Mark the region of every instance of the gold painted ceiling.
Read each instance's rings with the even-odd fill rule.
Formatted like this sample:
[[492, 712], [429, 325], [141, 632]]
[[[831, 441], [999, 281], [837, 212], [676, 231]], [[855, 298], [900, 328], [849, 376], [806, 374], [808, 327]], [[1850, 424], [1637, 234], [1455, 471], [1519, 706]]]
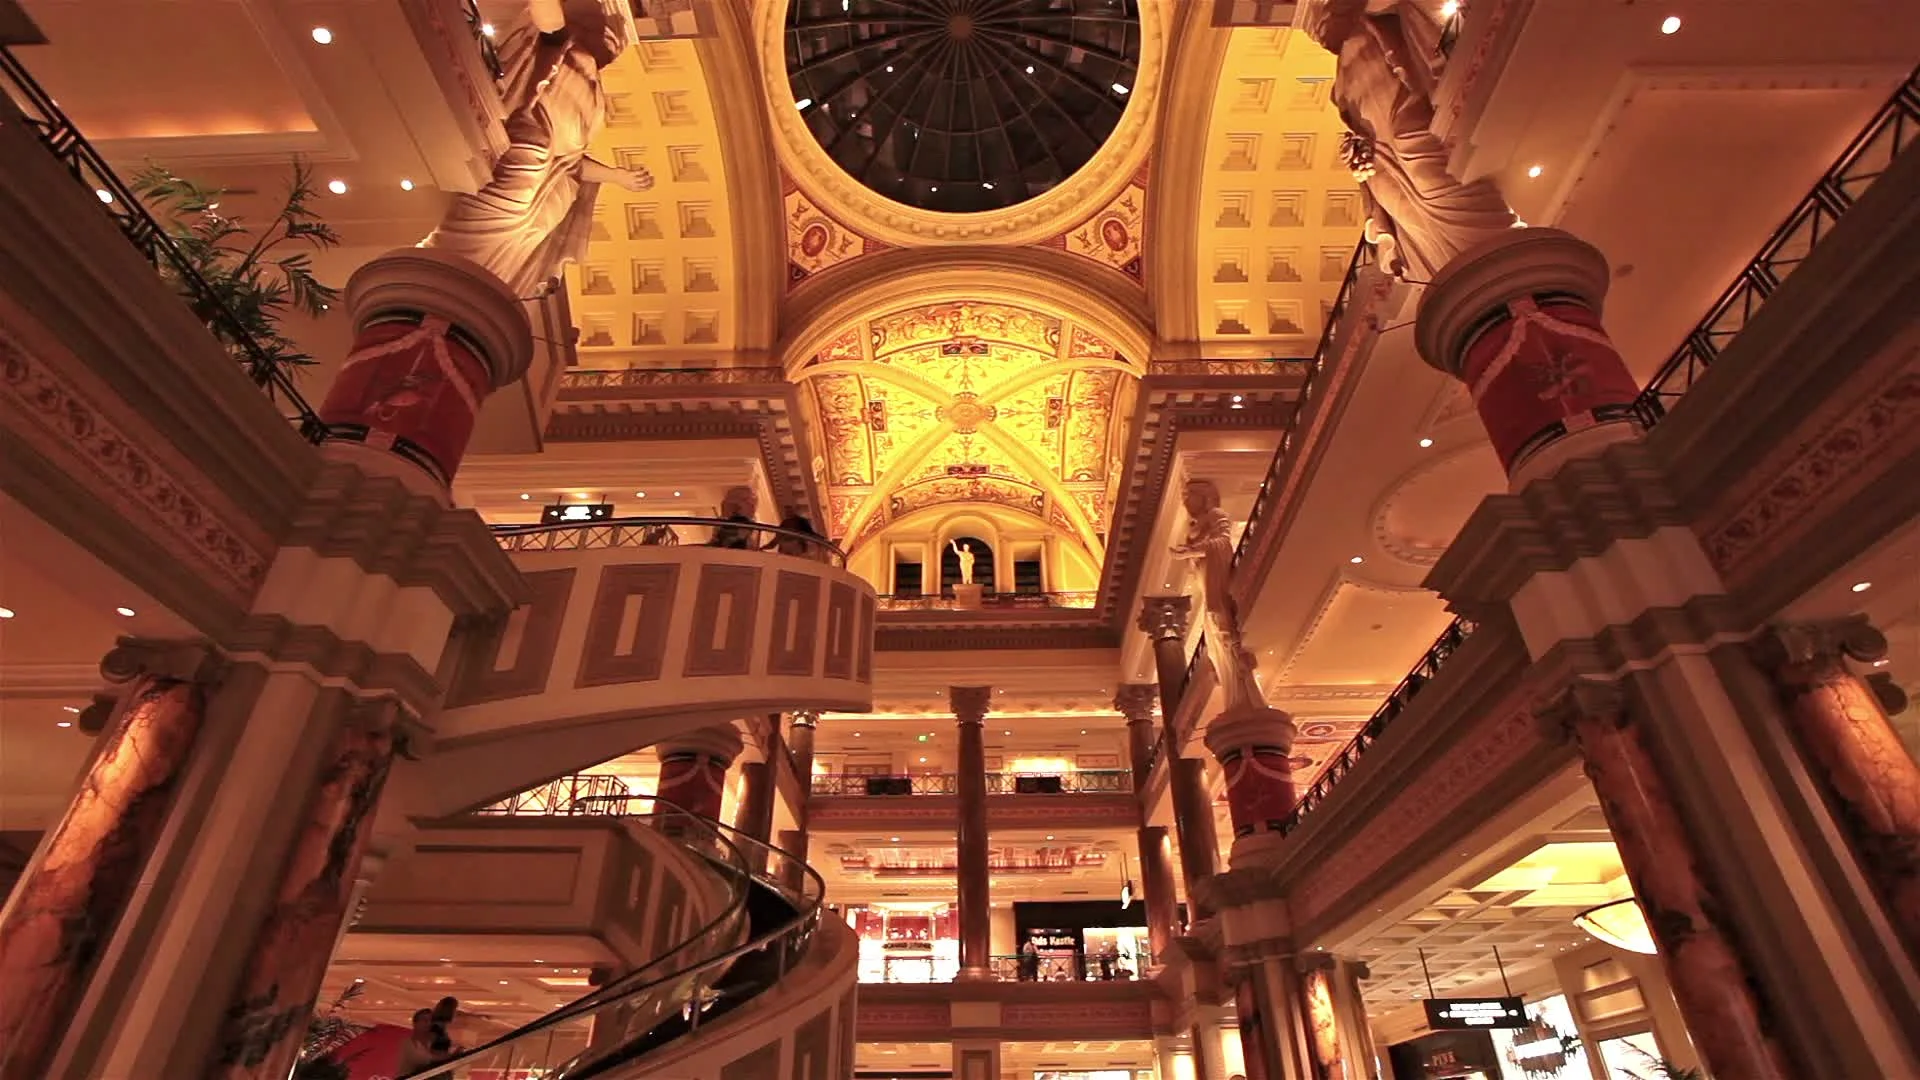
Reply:
[[1107, 341], [1066, 319], [1004, 304], [962, 302], [910, 308], [848, 325], [796, 374], [805, 381], [821, 444], [820, 479], [828, 497], [828, 532], [856, 547], [892, 523], [929, 508], [988, 503], [1034, 516], [1084, 545], [1097, 562], [1102, 556], [1113, 483], [1113, 445], [1132, 400], [1133, 368]]

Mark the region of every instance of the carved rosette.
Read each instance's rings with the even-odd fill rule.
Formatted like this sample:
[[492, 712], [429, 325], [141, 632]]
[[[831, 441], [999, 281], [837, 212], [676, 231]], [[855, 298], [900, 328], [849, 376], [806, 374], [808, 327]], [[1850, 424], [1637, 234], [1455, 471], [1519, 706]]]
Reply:
[[1911, 956], [1920, 959], [1920, 769], [1892, 725], [1874, 686], [1848, 669], [1847, 659], [1868, 663], [1886, 656], [1887, 639], [1861, 616], [1842, 620], [1775, 626], [1754, 645], [1755, 660], [1772, 672], [1800, 747], [1837, 808], [1842, 825]]
[[1689, 1029], [1714, 1075], [1747, 1080], [1783, 1080], [1791, 1074], [1762, 1017], [1762, 1008], [1718, 900], [1700, 869], [1694, 838], [1688, 834], [1639, 724], [1632, 716], [1618, 684], [1582, 679], [1535, 713], [1546, 728], [1570, 733], [1577, 745], [1639, 903], [1643, 909]]

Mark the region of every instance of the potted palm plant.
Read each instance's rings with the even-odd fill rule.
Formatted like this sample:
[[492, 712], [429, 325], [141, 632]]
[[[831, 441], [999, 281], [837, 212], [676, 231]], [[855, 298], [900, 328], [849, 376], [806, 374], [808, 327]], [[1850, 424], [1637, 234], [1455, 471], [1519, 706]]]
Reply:
[[336, 246], [341, 238], [313, 209], [317, 194], [309, 166], [296, 158], [286, 195], [271, 219], [257, 226], [220, 209], [227, 192], [180, 176], [160, 165], [147, 165], [129, 183], [183, 257], [183, 261], [208, 287], [204, 293], [182, 272], [163, 262], [162, 274], [172, 280], [204, 323], [242, 361], [253, 365], [264, 359], [272, 368], [284, 371], [314, 362], [282, 330], [282, 320], [293, 310], [319, 317], [337, 298], [340, 291], [317, 280], [312, 267], [312, 251]]

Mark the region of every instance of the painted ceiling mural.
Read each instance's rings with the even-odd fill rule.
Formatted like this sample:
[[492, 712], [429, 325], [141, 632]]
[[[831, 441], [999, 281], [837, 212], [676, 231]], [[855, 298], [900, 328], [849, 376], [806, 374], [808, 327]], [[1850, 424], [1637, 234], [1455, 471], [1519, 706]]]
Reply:
[[1114, 480], [1113, 443], [1132, 395], [1131, 366], [1106, 339], [1069, 320], [1005, 304], [957, 302], [915, 307], [853, 323], [831, 338], [797, 375], [807, 382], [822, 447], [821, 482], [827, 493], [829, 532], [854, 547], [898, 520], [928, 508], [957, 504], [993, 504], [1030, 515], [1082, 542], [1097, 561], [1102, 555]]

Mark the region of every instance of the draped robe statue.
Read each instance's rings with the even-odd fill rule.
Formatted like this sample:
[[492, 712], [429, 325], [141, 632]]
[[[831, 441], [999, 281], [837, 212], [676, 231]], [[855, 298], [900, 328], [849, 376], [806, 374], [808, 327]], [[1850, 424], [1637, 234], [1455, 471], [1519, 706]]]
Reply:
[[1220, 507], [1220, 493], [1213, 482], [1194, 478], [1186, 483], [1182, 499], [1190, 517], [1186, 542], [1171, 549], [1175, 556], [1197, 562], [1202, 574], [1207, 652], [1224, 695], [1224, 713], [1265, 706], [1265, 699], [1255, 679], [1255, 659], [1243, 642], [1242, 625], [1230, 590], [1234, 549], [1231, 520]]
[[421, 244], [465, 257], [486, 268], [520, 298], [538, 296], [567, 263], [583, 255], [600, 183], [612, 181], [637, 192], [652, 187], [652, 177], [643, 169], [615, 169], [586, 156], [604, 120], [606, 103], [599, 72], [625, 52], [636, 36], [632, 0], [535, 0], [505, 33], [499, 51], [505, 74], [502, 83], [509, 146], [496, 163], [491, 180], [474, 194], [457, 196], [438, 226]]
[[1367, 195], [1366, 239], [1375, 245], [1380, 265], [1390, 273], [1417, 281], [1428, 281], [1457, 254], [1514, 226], [1517, 220], [1494, 184], [1485, 178], [1464, 184], [1449, 173], [1447, 147], [1433, 131], [1432, 97], [1441, 64], [1438, 25], [1420, 3], [1402, 0], [1382, 6], [1380, 0], [1305, 0], [1300, 7], [1296, 25], [1338, 58], [1331, 96], [1350, 134], [1341, 143], [1346, 162]]

